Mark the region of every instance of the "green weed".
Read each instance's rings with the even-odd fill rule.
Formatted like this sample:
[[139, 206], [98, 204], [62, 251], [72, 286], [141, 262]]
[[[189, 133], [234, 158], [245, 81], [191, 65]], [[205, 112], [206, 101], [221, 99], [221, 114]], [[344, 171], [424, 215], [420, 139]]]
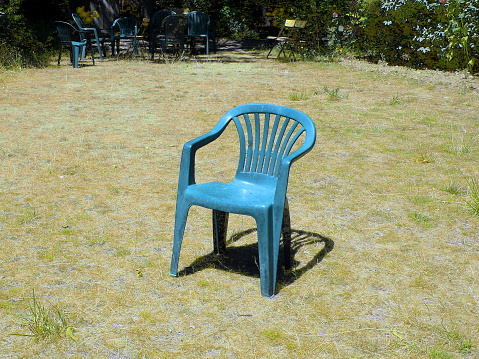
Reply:
[[29, 208], [24, 214], [17, 217], [17, 224], [22, 225], [24, 225], [30, 223], [35, 220], [38, 216], [38, 214], [35, 208]]
[[462, 195], [464, 192], [464, 190], [458, 185], [454, 183], [450, 182], [443, 188], [444, 191], [454, 195]]
[[315, 95], [323, 94], [327, 94], [329, 96], [329, 100], [334, 101], [340, 100], [342, 99], [346, 99], [350, 96], [347, 94], [340, 94], [340, 88], [329, 89], [327, 86], [324, 86], [323, 91], [314, 91]]
[[425, 153], [420, 153], [418, 156], [418, 158], [416, 160], [417, 163], [424, 164], [432, 163], [434, 162], [434, 158], [431, 154]]
[[392, 98], [392, 100], [388, 103], [392, 106], [399, 105], [402, 103], [399, 99], [399, 96], [397, 95]]
[[466, 182], [468, 183], [470, 200], [466, 201], [467, 206], [469, 207], [474, 215], [479, 216], [479, 186], [475, 178], [471, 178]]
[[410, 217], [409, 218], [422, 225], [428, 227], [432, 226], [432, 219], [428, 216], [418, 212], [413, 212], [408, 215]]
[[472, 344], [470, 340], [466, 339], [463, 339], [459, 345], [459, 346], [458, 350], [460, 354], [470, 354], [472, 350]]
[[289, 99], [292, 101], [299, 101], [306, 100], [310, 97], [305, 93], [300, 93], [296, 92], [289, 95]]
[[469, 143], [464, 139], [464, 137], [459, 138], [461, 139], [457, 139], [453, 138], [452, 151], [455, 155], [459, 156], [463, 155], [467, 155], [471, 153], [471, 147]]
[[27, 327], [31, 334], [24, 334], [14, 333], [10, 335], [15, 335], [31, 337], [38, 339], [56, 339], [63, 335], [67, 335], [72, 339], [76, 341], [76, 339], [73, 335], [73, 327], [68, 325], [65, 316], [59, 308], [54, 306], [50, 307], [45, 306], [39, 302], [33, 290], [32, 297], [26, 315], [21, 315], [23, 319], [23, 324]]
[[434, 359], [452, 359], [453, 357], [454, 356], [450, 353], [442, 349], [438, 348], [434, 348], [429, 351], [429, 358]]

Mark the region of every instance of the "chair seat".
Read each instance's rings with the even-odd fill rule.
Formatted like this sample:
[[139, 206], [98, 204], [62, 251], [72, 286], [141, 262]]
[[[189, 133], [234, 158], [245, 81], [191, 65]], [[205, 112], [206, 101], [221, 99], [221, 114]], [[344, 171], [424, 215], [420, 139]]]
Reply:
[[226, 212], [251, 215], [261, 208], [265, 209], [273, 205], [276, 182], [276, 178], [271, 178], [271, 183], [248, 182], [242, 179], [235, 178], [231, 183], [212, 182], [194, 185], [188, 187], [185, 192], [185, 197], [193, 203], [207, 208], [220, 210]]

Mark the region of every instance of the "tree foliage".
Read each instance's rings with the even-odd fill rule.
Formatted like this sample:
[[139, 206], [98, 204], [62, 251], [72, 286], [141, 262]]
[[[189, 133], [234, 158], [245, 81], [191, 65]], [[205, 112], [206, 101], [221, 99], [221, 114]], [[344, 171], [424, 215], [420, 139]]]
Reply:
[[308, 20], [305, 36], [309, 43], [305, 49], [311, 56], [323, 53], [338, 55], [347, 52], [354, 52], [375, 61], [384, 60], [391, 64], [452, 70], [465, 68], [472, 72], [479, 72], [479, 0], [251, 0], [37, 0], [0, 0], [0, 12], [6, 13], [1, 17], [0, 40], [0, 65], [16, 64], [20, 66], [42, 66], [44, 57], [51, 44], [54, 20], [71, 20], [71, 13], [82, 7], [85, 12], [98, 11], [100, 18], [95, 20], [100, 27], [108, 28], [116, 17], [133, 16], [139, 19], [151, 17], [155, 10], [166, 8], [187, 8], [191, 11], [198, 10], [208, 13], [219, 38], [223, 37], [236, 39], [261, 38], [277, 33], [286, 19]]

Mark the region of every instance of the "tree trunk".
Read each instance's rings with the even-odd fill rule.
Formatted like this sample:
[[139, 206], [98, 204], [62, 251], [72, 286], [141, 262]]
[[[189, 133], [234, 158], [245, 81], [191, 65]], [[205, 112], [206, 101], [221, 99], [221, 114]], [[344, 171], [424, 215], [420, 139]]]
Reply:
[[151, 19], [152, 16], [155, 10], [155, 0], [142, 0], [142, 13], [143, 17], [150, 19]]
[[91, 11], [98, 11], [100, 17], [94, 20], [96, 25], [100, 28], [105, 29], [109, 29], [115, 19], [119, 17], [119, 8], [117, 0], [90, 0], [90, 7]]

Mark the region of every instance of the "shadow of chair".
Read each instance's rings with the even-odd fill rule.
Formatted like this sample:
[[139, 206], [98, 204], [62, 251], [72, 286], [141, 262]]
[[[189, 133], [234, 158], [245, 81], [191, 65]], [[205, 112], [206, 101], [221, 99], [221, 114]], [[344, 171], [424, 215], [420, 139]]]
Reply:
[[[79, 30], [80, 30], [88, 37], [87, 40], [90, 41], [90, 45], [95, 42], [98, 53], [101, 60], [105, 59], [104, 58], [104, 48], [105, 50], [104, 44], [106, 37], [102, 35], [102, 30], [95, 27], [89, 27], [84, 24], [82, 18], [77, 14], [73, 13], [72, 16]], [[85, 56], [85, 54], [82, 55]]]
[[[61, 57], [64, 45], [67, 45], [70, 49], [70, 59], [74, 69], [78, 68], [79, 63], [79, 59], [82, 55], [83, 50], [87, 47], [88, 41], [84, 38], [82, 40], [80, 35], [81, 31], [77, 29], [72, 25], [66, 22], [61, 21], [57, 21], [53, 23], [56, 28], [59, 38], [59, 48], [58, 65], [60, 65]], [[93, 65], [95, 64], [94, 59], [93, 51], [92, 49], [91, 54]]]
[[[270, 55], [275, 46], [278, 45], [279, 47], [279, 51], [277, 57], [278, 59], [282, 54], [286, 57], [295, 59], [295, 54], [298, 50], [299, 45], [307, 42], [301, 38], [301, 31], [306, 27], [307, 21], [299, 20], [293, 20], [287, 19], [284, 24], [282, 28], [277, 36], [268, 36], [267, 39], [273, 41], [273, 45], [267, 55], [268, 59]], [[289, 54], [285, 53], [289, 50]]]
[[123, 39], [127, 39], [131, 40], [133, 47], [134, 52], [137, 56], [139, 54], [137, 37], [138, 33], [138, 19], [129, 17], [123, 17], [115, 20], [112, 25], [110, 35], [112, 57], [115, 53], [115, 44], [116, 46], [117, 55], [119, 55], [120, 49], [120, 41]]
[[[333, 250], [335, 242], [331, 239], [316, 233], [300, 230], [291, 229], [291, 250], [288, 255], [288, 252], [284, 245], [281, 248], [283, 261], [279, 263], [279, 268], [283, 268], [278, 273], [278, 291], [285, 287], [294, 283], [306, 273], [320, 263], [327, 254]], [[217, 269], [248, 276], [255, 277], [260, 277], [260, 270], [258, 264], [258, 243], [239, 245], [232, 245], [257, 232], [257, 228], [252, 228], [233, 235], [228, 239], [227, 244], [226, 251], [220, 254], [213, 252], [198, 258], [193, 262], [178, 272], [178, 276], [185, 276], [193, 274], [206, 269]], [[306, 263], [303, 264], [295, 258], [300, 251], [305, 251], [308, 247], [317, 245], [319, 243], [323, 243], [323, 248], [310, 256]], [[310, 249], [308, 252], [312, 253]]]
[[[258, 230], [258, 247], [260, 271], [261, 295], [271, 298], [275, 294], [280, 241], [282, 235], [286, 249], [290, 247], [291, 237], [290, 219], [288, 203], [286, 196], [291, 164], [310, 151], [314, 145], [316, 138], [316, 129], [312, 120], [304, 113], [288, 107], [266, 104], [248, 104], [238, 106], [227, 112], [210, 132], [186, 143], [183, 148], [180, 169], [175, 219], [174, 239], [170, 273], [177, 276], [180, 251], [189, 209], [193, 204], [213, 210], [213, 240], [215, 253], [221, 253], [225, 249], [229, 213], [233, 213], [251, 216], [255, 219]], [[239, 160], [235, 177], [230, 183], [214, 182], [196, 184], [195, 175], [195, 156], [198, 149], [218, 139], [232, 121], [235, 125], [239, 140]]]
[[205, 13], [200, 11], [194, 11], [186, 14], [187, 22], [187, 36], [191, 41], [191, 48], [193, 52], [196, 42], [196, 38], [200, 38], [205, 39], [205, 51], [206, 55], [209, 55], [209, 44], [210, 24], [210, 20], [209, 16]]

